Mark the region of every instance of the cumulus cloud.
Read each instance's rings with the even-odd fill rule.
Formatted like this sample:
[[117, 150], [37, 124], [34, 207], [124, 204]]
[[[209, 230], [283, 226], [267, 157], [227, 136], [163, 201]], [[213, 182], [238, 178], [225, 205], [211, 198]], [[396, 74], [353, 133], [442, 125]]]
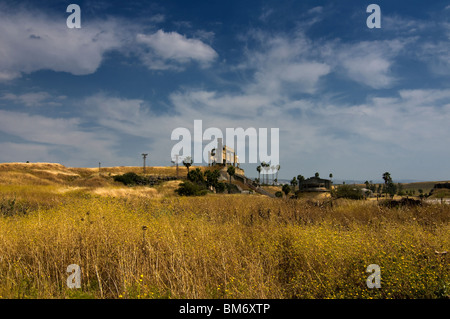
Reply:
[[84, 75], [93, 73], [98, 69], [107, 51], [119, 48], [122, 44], [120, 33], [121, 25], [116, 20], [94, 21], [84, 24], [81, 29], [68, 29], [64, 19], [56, 19], [33, 9], [28, 11], [20, 10], [5, 12], [0, 12], [0, 44], [0, 80], [10, 80], [18, 77], [22, 74], [44, 69], [71, 73], [75, 75]]
[[289, 89], [290, 92], [311, 93], [316, 92], [320, 79], [331, 72], [331, 68], [323, 59], [319, 60], [316, 58], [314, 53], [317, 49], [314, 44], [302, 34], [298, 34], [290, 37], [285, 35], [277, 35], [273, 36], [259, 31], [254, 31], [249, 34], [249, 38], [256, 41], [256, 47], [247, 50], [246, 59], [240, 66], [240, 68], [253, 71], [253, 81], [246, 86], [246, 90], [253, 93], [260, 92], [264, 92], [271, 95], [276, 94], [282, 94], [284, 89]]
[[182, 65], [193, 61], [198, 62], [201, 66], [206, 66], [215, 60], [218, 56], [217, 52], [210, 46], [197, 39], [189, 38], [176, 32], [164, 32], [163, 30], [159, 30], [155, 33], [151, 34], [139, 34], [136, 36], [137, 42], [145, 45], [149, 49], [140, 56], [149, 69], [169, 69], [178, 68]]
[[[69, 29], [66, 25], [65, 15], [55, 17], [36, 9], [25, 10], [20, 8], [9, 10], [0, 10], [0, 30], [0, 81], [9, 81], [19, 77], [23, 74], [28, 74], [40, 70], [50, 70], [60, 72], [66, 72], [76, 75], [86, 75], [94, 73], [101, 65], [107, 52], [115, 50], [122, 52], [135, 52], [140, 56], [143, 63], [151, 69], [177, 69], [181, 70], [183, 65], [193, 61], [197, 62], [203, 67], [207, 66], [217, 58], [218, 54], [213, 48], [198, 39], [189, 38], [176, 32], [165, 32], [161, 30], [151, 34], [143, 34], [141, 26], [114, 18], [83, 20], [81, 29]], [[212, 40], [214, 34], [203, 30], [198, 33], [199, 38]], [[152, 24], [156, 24], [164, 20], [164, 15], [156, 15], [148, 21]]]

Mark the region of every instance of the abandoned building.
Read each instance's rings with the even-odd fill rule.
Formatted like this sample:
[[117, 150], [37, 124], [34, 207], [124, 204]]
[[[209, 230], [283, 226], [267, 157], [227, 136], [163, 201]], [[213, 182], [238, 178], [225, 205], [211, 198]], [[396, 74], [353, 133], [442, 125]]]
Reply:
[[311, 177], [307, 179], [300, 183], [299, 187], [300, 191], [309, 192], [326, 192], [331, 190], [331, 180], [319, 178], [320, 177]]
[[[223, 144], [222, 138], [217, 138], [217, 147], [208, 152], [208, 159], [209, 157], [208, 165], [210, 166], [219, 164], [224, 166], [228, 165], [232, 165], [239, 168], [239, 158], [236, 153], [233, 149]], [[219, 151], [222, 150], [222, 152]]]

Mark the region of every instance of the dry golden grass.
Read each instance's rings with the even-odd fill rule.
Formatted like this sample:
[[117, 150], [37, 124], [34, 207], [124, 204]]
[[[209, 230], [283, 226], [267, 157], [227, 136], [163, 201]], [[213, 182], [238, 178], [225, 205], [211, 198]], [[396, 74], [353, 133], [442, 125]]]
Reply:
[[[179, 181], [172, 181], [154, 188], [142, 187], [131, 188], [112, 184], [99, 187], [77, 186], [67, 183], [47, 185], [0, 185], [0, 298], [449, 298], [450, 271], [446, 252], [450, 247], [450, 206], [438, 204], [390, 209], [371, 201], [335, 200], [332, 205], [330, 201], [277, 199], [254, 195], [211, 195], [189, 198], [173, 195]], [[366, 285], [366, 266], [377, 263], [381, 268], [382, 289], [369, 289]], [[66, 268], [72, 264], [77, 264], [82, 268], [80, 289], [69, 289], [66, 284], [67, 277]], [[108, 183], [109, 177], [99, 177]]]

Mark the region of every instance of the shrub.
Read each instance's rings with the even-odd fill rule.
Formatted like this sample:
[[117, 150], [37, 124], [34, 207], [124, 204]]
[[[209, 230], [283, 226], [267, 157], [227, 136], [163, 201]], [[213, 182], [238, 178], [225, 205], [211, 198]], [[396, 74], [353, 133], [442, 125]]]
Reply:
[[187, 179], [192, 182], [198, 184], [203, 184], [205, 183], [205, 179], [203, 174], [201, 170], [198, 168], [197, 168], [194, 170], [189, 171], [188, 176], [187, 174]]
[[113, 177], [114, 181], [120, 182], [126, 185], [146, 185], [150, 184], [150, 180], [146, 177], [140, 176], [133, 172], [129, 172], [122, 175], [118, 175]]
[[223, 183], [221, 182], [217, 182], [219, 183], [216, 183], [214, 187], [216, 191], [216, 193], [223, 193], [225, 191], [226, 187], [227, 186]]
[[178, 195], [183, 196], [201, 196], [206, 195], [208, 191], [201, 185], [188, 181], [187, 181], [180, 184], [178, 189], [175, 190]]
[[283, 192], [281, 191], [277, 191], [275, 194], [276, 197], [278, 198], [282, 198], [283, 196]]
[[282, 187], [282, 190], [285, 194], [287, 196], [291, 190], [290, 186], [288, 184], [284, 184]]
[[336, 197], [338, 198], [357, 199], [362, 199], [363, 197], [362, 191], [354, 186], [350, 185], [342, 185], [337, 188], [336, 193]]
[[240, 191], [237, 187], [236, 185], [232, 184], [228, 184], [228, 183], [226, 184], [222, 183], [226, 188], [229, 194], [230, 193], [235, 194], [240, 193]]

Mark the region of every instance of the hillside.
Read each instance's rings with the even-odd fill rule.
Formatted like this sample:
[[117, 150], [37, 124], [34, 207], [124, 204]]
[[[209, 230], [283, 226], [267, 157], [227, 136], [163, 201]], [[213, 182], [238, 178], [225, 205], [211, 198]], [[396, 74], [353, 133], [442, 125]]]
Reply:
[[[154, 187], [143, 186], [129, 187], [114, 181], [113, 176], [133, 172], [143, 176], [143, 168], [126, 166], [110, 167], [92, 168], [76, 168], [66, 167], [57, 163], [2, 163], [0, 166], [0, 190], [2, 194], [10, 194], [21, 197], [37, 197], [42, 195], [41, 191], [45, 188], [45, 193], [63, 194], [75, 192], [86, 192], [93, 195], [121, 197], [139, 196], [154, 197], [160, 197], [169, 195], [173, 195], [175, 190], [187, 174], [187, 168], [181, 165], [179, 166], [178, 171], [179, 180], [164, 181]], [[177, 167], [146, 167], [146, 176], [163, 177], [177, 177]], [[214, 167], [195, 166], [191, 166], [190, 170], [199, 168], [203, 171], [214, 169]], [[234, 181], [233, 183], [237, 184], [244, 190], [249, 190], [244, 184]], [[237, 173], [244, 174], [242, 170], [237, 169]]]
[[[84, 186], [89, 187], [106, 186], [114, 184], [111, 176], [132, 172], [139, 174], [143, 173], [143, 167], [130, 167], [126, 166], [112, 167], [102, 167], [99, 172], [99, 168], [71, 168], [55, 163], [4, 163], [0, 165], [0, 184], [7, 185], [51, 185]], [[165, 176], [176, 176], [177, 172], [176, 167], [146, 167], [146, 175]], [[178, 172], [180, 177], [186, 176], [187, 172], [186, 166], [180, 167]]]

